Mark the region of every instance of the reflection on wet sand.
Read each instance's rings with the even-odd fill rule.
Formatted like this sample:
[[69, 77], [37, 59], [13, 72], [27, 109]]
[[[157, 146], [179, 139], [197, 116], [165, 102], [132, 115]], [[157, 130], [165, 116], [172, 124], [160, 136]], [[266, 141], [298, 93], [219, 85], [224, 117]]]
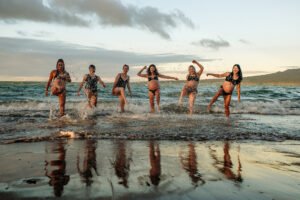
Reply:
[[116, 151], [115, 160], [112, 164], [114, 168], [116, 176], [120, 179], [119, 184], [121, 184], [126, 188], [128, 188], [128, 180], [130, 168], [130, 161], [132, 161], [130, 154], [129, 156], [127, 155], [126, 146], [126, 141], [118, 141], [114, 144], [116, 145], [115, 149]]
[[[258, 144], [230, 142], [195, 142], [145, 141], [118, 141], [85, 139], [87, 140], [77, 140], [51, 141], [43, 143], [22, 144], [22, 149], [16, 144], [0, 146], [1, 150], [0, 159], [5, 164], [0, 171], [0, 199], [44, 199], [49, 199], [61, 196], [65, 199], [196, 199], [241, 199], [245, 196], [249, 199], [299, 199], [299, 166], [292, 163], [299, 163], [299, 142], [271, 143]], [[45, 172], [40, 166], [45, 159]], [[245, 150], [240, 152], [239, 146]], [[278, 151], [291, 153], [278, 153]]]
[[[220, 161], [215, 153], [217, 152], [211, 148], [210, 149], [210, 153], [213, 160], [215, 161], [213, 165], [216, 168], [223, 174], [224, 174], [227, 179], [232, 180], [238, 182], [242, 182], [243, 180], [241, 173], [242, 169], [241, 160], [240, 162], [239, 150], [237, 160], [238, 161], [237, 174], [236, 174], [232, 171], [233, 165], [230, 154], [229, 149], [230, 151], [230, 145], [228, 141], [227, 140], [224, 144], [223, 150], [224, 154], [223, 158], [223, 162], [222, 162]], [[223, 163], [223, 166], [221, 167], [219, 165]]]
[[[54, 154], [58, 158], [52, 158], [49, 160], [45, 160], [45, 175], [50, 179], [49, 184], [49, 185], [53, 187], [54, 193], [55, 196], [58, 197], [62, 196], [65, 184], [66, 185], [67, 185], [70, 179], [70, 175], [66, 175], [66, 160], [65, 162], [66, 156], [65, 141], [56, 141], [50, 144], [51, 145], [49, 149], [46, 149], [46, 153], [50, 154]], [[49, 172], [48, 168], [53, 168], [50, 173]]]
[[149, 176], [152, 184], [156, 186], [158, 186], [160, 181], [161, 169], [161, 165], [160, 158], [161, 160], [159, 144], [153, 141], [150, 141], [149, 144], [149, 155], [150, 163], [151, 167], [149, 171]]
[[80, 158], [78, 154], [77, 159], [77, 170], [79, 174], [81, 177], [82, 182], [86, 184], [86, 186], [91, 186], [93, 182], [93, 174], [92, 170], [94, 170], [95, 173], [98, 177], [99, 175], [97, 168], [96, 152], [97, 146], [97, 140], [91, 139], [87, 139], [85, 143], [85, 150], [83, 164], [82, 170], [80, 167]]
[[204, 184], [205, 182], [202, 178], [202, 177], [198, 170], [197, 165], [198, 165], [197, 160], [197, 155], [195, 149], [195, 144], [191, 142], [191, 143], [188, 144], [188, 153], [185, 157], [182, 152], [181, 154], [180, 152], [180, 159], [182, 166], [182, 167], [188, 174], [191, 180], [193, 185], [198, 186], [198, 182], [201, 181], [201, 184]]

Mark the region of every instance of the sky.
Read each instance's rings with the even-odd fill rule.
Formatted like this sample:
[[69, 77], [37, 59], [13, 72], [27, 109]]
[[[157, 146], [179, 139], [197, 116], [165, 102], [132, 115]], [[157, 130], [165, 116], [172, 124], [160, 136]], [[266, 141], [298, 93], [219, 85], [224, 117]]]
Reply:
[[251, 76], [276, 72], [300, 66], [300, 11], [300, 0], [253, 0], [249, 1], [233, 0], [224, 1], [220, 0], [203, 1], [199, 0], [105, 0], [0, 0], [0, 81], [46, 81], [51, 70], [55, 69], [56, 62], [60, 57], [65, 60], [66, 70], [71, 74], [73, 81], [80, 81], [84, 74], [88, 73], [88, 66], [93, 63], [96, 67], [96, 73], [104, 80], [110, 82], [122, 69], [123, 64], [129, 64], [131, 80], [136, 81], [144, 81], [135, 75], [142, 67], [154, 63], [161, 74], [176, 76], [183, 80], [187, 73], [187, 69], [193, 59], [198, 60], [205, 68], [203, 78], [206, 78], [205, 73], [223, 73], [231, 70], [232, 66], [237, 63], [241, 65], [244, 76]]

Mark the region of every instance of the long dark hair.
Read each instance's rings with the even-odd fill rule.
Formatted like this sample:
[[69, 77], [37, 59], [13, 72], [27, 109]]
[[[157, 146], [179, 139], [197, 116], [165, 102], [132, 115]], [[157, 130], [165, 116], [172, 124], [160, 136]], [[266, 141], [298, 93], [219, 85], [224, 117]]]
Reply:
[[58, 63], [61, 62], [63, 63], [63, 68], [62, 66], [64, 72], [65, 70], [65, 64], [63, 59], [61, 58], [59, 59], [58, 60], [56, 64], [56, 70], [58, 67]]
[[238, 80], [241, 81], [243, 80], [243, 77], [241, 68], [239, 64], [237, 64], [233, 65], [233, 66], [231, 74], [233, 75], [233, 69], [235, 66], [239, 69], [238, 76], [239, 77]]
[[148, 67], [147, 72], [148, 76], [151, 76], [151, 73], [150, 68], [153, 67], [155, 68], [154, 73], [155, 75], [159, 75], [158, 71], [155, 65], [153, 64], [152, 64]]

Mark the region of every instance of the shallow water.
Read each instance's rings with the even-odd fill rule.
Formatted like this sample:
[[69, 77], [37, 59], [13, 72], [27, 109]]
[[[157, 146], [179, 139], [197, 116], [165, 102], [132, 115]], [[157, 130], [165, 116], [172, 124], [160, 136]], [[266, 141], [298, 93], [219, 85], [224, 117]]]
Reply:
[[221, 140], [225, 139], [242, 140], [271, 140], [280, 141], [288, 139], [300, 140], [300, 87], [258, 86], [242, 86], [242, 102], [238, 104], [235, 92], [232, 98], [231, 109], [231, 117], [228, 121], [224, 116], [223, 101], [221, 96], [212, 109], [212, 114], [206, 113], [206, 107], [219, 86], [215, 85], [199, 85], [199, 91], [195, 105], [195, 113], [192, 117], [187, 115], [187, 98], [182, 108], [177, 105], [178, 99], [183, 83], [167, 82], [161, 82], [161, 114], [149, 114], [149, 107], [146, 83], [132, 83], [133, 97], [129, 99], [130, 104], [126, 107], [127, 113], [119, 114], [118, 98], [111, 96], [111, 84], [99, 92], [99, 103], [97, 109], [90, 111], [85, 109], [86, 99], [82, 94], [79, 98], [76, 94], [78, 83], [68, 84], [68, 93], [66, 107], [67, 116], [62, 119], [57, 119], [58, 109], [57, 97], [44, 97], [44, 91], [45, 83], [27, 83], [1, 82], [0, 87], [0, 142], [13, 142], [51, 140], [61, 136], [61, 132], [69, 132], [76, 137], [137, 139], [186, 140]]
[[278, 199], [295, 200], [299, 198], [300, 174], [300, 154], [299, 141], [272, 142], [255, 142], [251, 141], [243, 142], [218, 141], [198, 142], [168, 141], [152, 141], [104, 140], [89, 139], [85, 140], [68, 140], [63, 139], [50, 142], [28, 143], [19, 144], [0, 145], [0, 160], [7, 165], [1, 165], [0, 176], [0, 198], [5, 199], [11, 199], [28, 198], [32, 199], [61, 197], [65, 199], [192, 199]]

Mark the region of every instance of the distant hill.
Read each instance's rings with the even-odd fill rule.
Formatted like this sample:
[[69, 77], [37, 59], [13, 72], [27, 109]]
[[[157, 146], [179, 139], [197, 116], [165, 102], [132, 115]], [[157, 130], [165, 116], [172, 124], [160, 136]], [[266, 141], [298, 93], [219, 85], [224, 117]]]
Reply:
[[[300, 68], [296, 68], [298, 69], [289, 69], [285, 71], [281, 72], [279, 72], [263, 75], [247, 77], [244, 77], [243, 84], [247, 84], [254, 85], [258, 84], [269, 85], [300, 85]], [[222, 83], [223, 81], [223, 79], [210, 79], [208, 80], [202, 80], [202, 82], [207, 83]]]

